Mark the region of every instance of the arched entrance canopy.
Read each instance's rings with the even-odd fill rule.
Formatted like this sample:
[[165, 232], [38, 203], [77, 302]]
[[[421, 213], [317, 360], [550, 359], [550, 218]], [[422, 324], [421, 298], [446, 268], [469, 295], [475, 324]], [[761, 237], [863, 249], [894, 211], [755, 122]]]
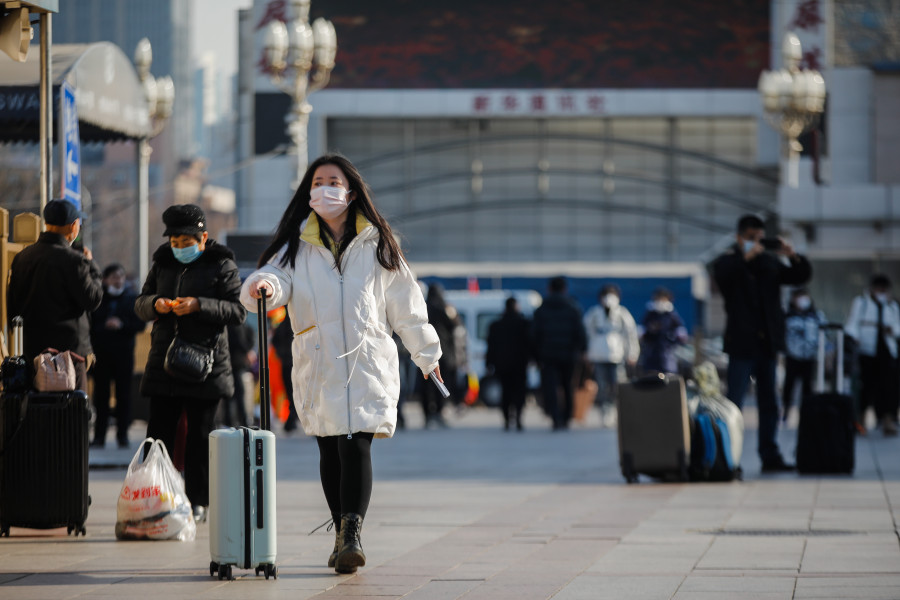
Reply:
[[[148, 103], [137, 73], [131, 62], [118, 46], [108, 42], [88, 44], [57, 44], [52, 47], [53, 105], [54, 116], [59, 111], [59, 84], [65, 79], [75, 90], [81, 142], [102, 142], [138, 139], [152, 135]], [[39, 86], [40, 74], [38, 53], [31, 51], [23, 64], [10, 60], [0, 60], [0, 142], [36, 142], [40, 140], [39, 123], [40, 103]], [[54, 138], [58, 128], [54, 126]]]

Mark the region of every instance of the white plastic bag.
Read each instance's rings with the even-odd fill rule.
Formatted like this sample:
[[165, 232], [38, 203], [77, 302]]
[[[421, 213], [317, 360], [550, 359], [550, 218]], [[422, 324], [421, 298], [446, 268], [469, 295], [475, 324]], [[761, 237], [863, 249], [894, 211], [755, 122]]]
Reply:
[[739, 465], [742, 457], [744, 425], [743, 417], [740, 408], [730, 400], [722, 395], [720, 380], [715, 365], [709, 360], [693, 368], [693, 375], [699, 389], [698, 404], [692, 411], [703, 410], [726, 422], [731, 443], [731, 453], [735, 465]]
[[[117, 520], [115, 530], [117, 539], [139, 539], [193, 541], [196, 535], [196, 525], [193, 518], [191, 505], [186, 496], [183, 479], [174, 466], [162, 441], [147, 438], [141, 445], [130, 463], [117, 504]], [[144, 447], [149, 444], [149, 449], [144, 457]]]

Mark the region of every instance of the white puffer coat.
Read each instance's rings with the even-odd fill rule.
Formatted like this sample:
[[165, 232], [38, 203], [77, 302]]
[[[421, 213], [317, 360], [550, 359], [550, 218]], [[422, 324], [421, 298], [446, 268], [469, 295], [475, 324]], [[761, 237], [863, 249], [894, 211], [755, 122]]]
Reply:
[[379, 235], [376, 228], [363, 219], [357, 222], [357, 235], [343, 253], [341, 273], [336, 268], [332, 253], [319, 241], [317, 223], [303, 222], [301, 242], [293, 269], [280, 266], [285, 248], [246, 279], [241, 291], [241, 301], [248, 310], [256, 312], [258, 302], [249, 295], [249, 289], [262, 279], [274, 288], [273, 296], [267, 303], [267, 309], [286, 305], [294, 330], [292, 379], [294, 402], [305, 433], [314, 436], [345, 435], [356, 432], [372, 432], [377, 437], [391, 437], [395, 430], [400, 382], [397, 347], [391, 336], [396, 331], [416, 364], [425, 374], [437, 367], [441, 352], [437, 333], [428, 322], [425, 302], [414, 276], [405, 263], [397, 271], [388, 271], [377, 261], [376, 252]]

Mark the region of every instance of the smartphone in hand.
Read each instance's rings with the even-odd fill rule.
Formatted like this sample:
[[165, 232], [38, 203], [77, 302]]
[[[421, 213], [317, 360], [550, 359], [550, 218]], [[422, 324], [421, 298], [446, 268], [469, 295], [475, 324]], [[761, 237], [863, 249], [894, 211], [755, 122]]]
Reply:
[[439, 381], [434, 372], [429, 374], [429, 380], [433, 382], [436, 387], [443, 398], [448, 398], [450, 394], [448, 389], [443, 382]]

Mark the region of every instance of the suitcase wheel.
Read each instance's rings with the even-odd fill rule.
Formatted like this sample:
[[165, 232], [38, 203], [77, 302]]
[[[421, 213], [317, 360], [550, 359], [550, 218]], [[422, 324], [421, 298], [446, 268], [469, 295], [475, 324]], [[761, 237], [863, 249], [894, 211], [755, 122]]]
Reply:
[[231, 565], [220, 565], [218, 568], [218, 579], [221, 580], [226, 579], [233, 582], [234, 578], [233, 573]]
[[0, 537], [9, 537], [10, 535], [10, 526], [8, 525], [0, 525]]
[[277, 569], [276, 565], [272, 564], [267, 564], [265, 567], [265, 577], [268, 581], [270, 574], [273, 579], [277, 579]]
[[621, 456], [621, 467], [622, 473], [625, 478], [627, 483], [632, 484], [638, 482], [638, 474], [634, 468], [633, 463], [633, 456], [627, 452]]
[[211, 561], [209, 567], [210, 572], [210, 576], [216, 576], [218, 572], [219, 566], [217, 562]]
[[71, 535], [74, 532], [75, 537], [78, 537], [79, 534], [86, 536], [86, 529], [83, 524], [79, 524], [81, 525], [71, 526], [71, 525], [67, 527], [67, 535]]

